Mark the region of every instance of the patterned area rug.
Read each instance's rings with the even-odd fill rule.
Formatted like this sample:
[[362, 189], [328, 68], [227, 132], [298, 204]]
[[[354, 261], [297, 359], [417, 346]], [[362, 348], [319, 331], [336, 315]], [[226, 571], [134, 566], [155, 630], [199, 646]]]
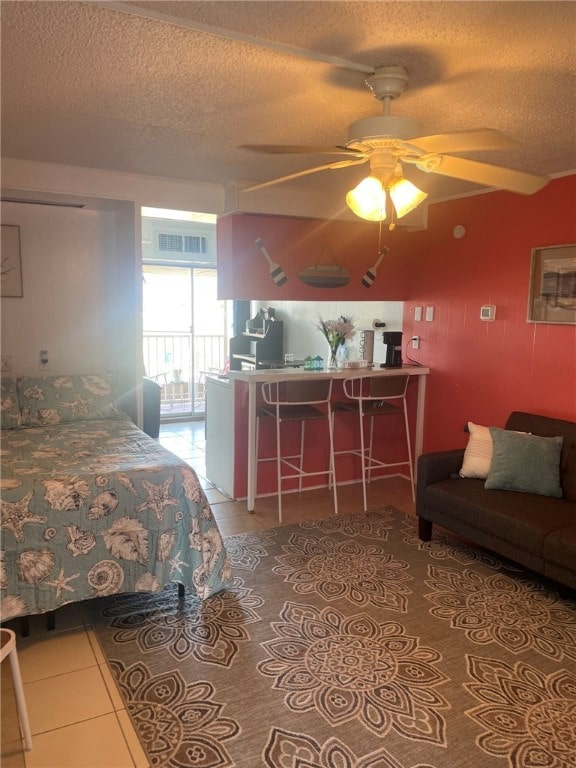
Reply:
[[418, 541], [415, 518], [389, 507], [367, 513], [228, 537], [226, 543], [235, 571], [234, 587], [203, 602], [189, 596], [179, 602], [176, 586], [159, 592], [94, 600], [96, 630], [151, 765], [181, 768], [568, 768], [576, 767], [576, 602], [559, 595], [520, 568], [444, 534], [427, 543]]

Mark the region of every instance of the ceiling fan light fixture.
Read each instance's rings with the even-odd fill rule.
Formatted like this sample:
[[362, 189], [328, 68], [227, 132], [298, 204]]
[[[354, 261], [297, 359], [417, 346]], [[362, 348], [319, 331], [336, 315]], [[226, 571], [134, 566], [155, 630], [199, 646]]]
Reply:
[[346, 203], [355, 215], [366, 220], [373, 221], [382, 221], [386, 219], [386, 193], [382, 185], [381, 181], [374, 176], [368, 176], [361, 181], [356, 187], [348, 192], [346, 196]]
[[413, 210], [427, 198], [427, 193], [423, 192], [408, 180], [401, 178], [395, 182], [390, 188], [389, 193], [391, 198], [398, 218], [401, 218]]
[[346, 203], [355, 215], [368, 221], [383, 221], [387, 219], [386, 208], [386, 193], [388, 192], [393, 205], [395, 217], [401, 218], [414, 209], [426, 199], [427, 195], [410, 182], [402, 177], [397, 179], [387, 187], [377, 178], [371, 175], [362, 180], [354, 189], [349, 191], [346, 196]]

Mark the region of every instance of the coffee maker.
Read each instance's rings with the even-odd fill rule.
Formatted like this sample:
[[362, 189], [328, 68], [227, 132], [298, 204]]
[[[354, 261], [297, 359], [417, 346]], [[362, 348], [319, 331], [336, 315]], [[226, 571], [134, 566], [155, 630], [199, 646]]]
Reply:
[[382, 332], [383, 342], [386, 348], [385, 361], [380, 367], [385, 368], [397, 368], [402, 367], [402, 332]]

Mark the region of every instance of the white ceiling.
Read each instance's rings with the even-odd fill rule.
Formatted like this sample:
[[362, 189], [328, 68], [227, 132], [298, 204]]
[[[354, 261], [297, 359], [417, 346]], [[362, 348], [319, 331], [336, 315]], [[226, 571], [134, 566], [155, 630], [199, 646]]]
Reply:
[[[413, 117], [423, 125], [425, 134], [484, 127], [497, 128], [517, 138], [518, 148], [467, 154], [470, 158], [540, 174], [559, 174], [576, 169], [576, 2], [449, 2], [277, 1], [127, 2], [122, 5], [160, 18], [148, 18], [118, 10], [110, 3], [2, 0], [2, 156], [222, 184], [264, 180], [338, 159], [312, 155], [264, 156], [239, 147], [244, 144], [343, 144], [349, 124], [364, 116], [381, 114], [381, 106], [364, 85], [364, 73], [187, 28], [187, 22], [198, 22], [336, 57], [373, 69], [383, 65], [403, 65], [410, 74], [410, 86], [392, 105], [392, 114]], [[324, 188], [342, 184], [343, 192], [369, 169], [365, 166], [318, 173], [290, 183]], [[474, 185], [417, 171], [420, 185], [433, 200], [474, 191]]]

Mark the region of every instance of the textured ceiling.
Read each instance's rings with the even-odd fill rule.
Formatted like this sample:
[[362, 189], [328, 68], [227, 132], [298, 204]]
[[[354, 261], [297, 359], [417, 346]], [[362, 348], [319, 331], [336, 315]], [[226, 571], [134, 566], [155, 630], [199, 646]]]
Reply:
[[[576, 169], [576, 2], [357, 2], [335, 1], [126, 2], [123, 6], [162, 17], [148, 18], [116, 10], [113, 3], [2, 1], [2, 156], [191, 180], [222, 183], [265, 180], [330, 161], [318, 156], [263, 156], [238, 147], [243, 144], [276, 143], [328, 145], [345, 143], [349, 124], [364, 116], [381, 114], [381, 106], [364, 85], [365, 73], [186, 28], [188, 20], [342, 58], [370, 69], [385, 65], [403, 65], [410, 73], [410, 86], [392, 105], [392, 113], [418, 119], [426, 134], [482, 127], [498, 128], [521, 142], [515, 149], [468, 154], [471, 158], [541, 174], [556, 174]], [[416, 172], [432, 199], [473, 191], [471, 184]], [[342, 184], [343, 191], [368, 168], [321, 172], [289, 184], [326, 185]]]

